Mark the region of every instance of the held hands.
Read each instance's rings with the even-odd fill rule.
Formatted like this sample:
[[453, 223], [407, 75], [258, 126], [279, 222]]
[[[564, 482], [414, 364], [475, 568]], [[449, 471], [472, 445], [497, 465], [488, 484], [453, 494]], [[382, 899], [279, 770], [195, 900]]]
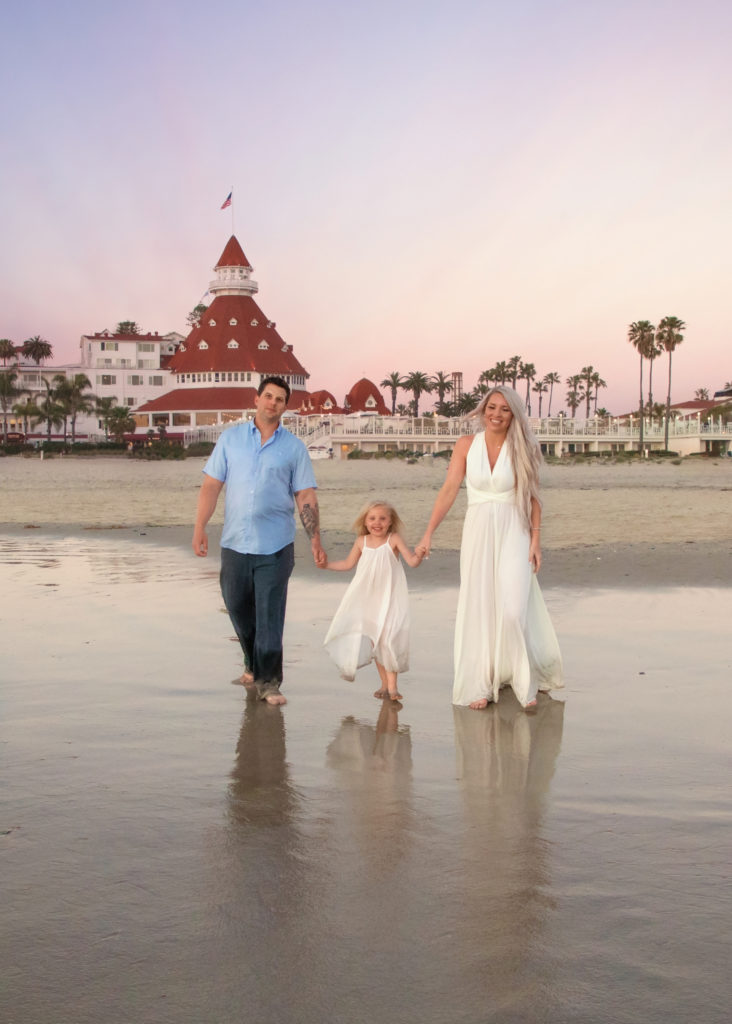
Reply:
[[426, 533], [421, 540], [416, 546], [414, 550], [416, 556], [420, 558], [420, 560], [429, 558], [431, 546], [431, 538]]
[[314, 538], [311, 544], [312, 551], [314, 562], [317, 568], [322, 569], [326, 569], [328, 565], [328, 560], [327, 555], [320, 543], [319, 539]]

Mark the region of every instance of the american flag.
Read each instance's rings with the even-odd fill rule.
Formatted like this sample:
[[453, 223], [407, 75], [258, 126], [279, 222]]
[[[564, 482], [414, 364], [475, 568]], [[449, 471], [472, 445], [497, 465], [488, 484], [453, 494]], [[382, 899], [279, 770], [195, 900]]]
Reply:
[[230, 192], [221, 207], [222, 210], [227, 208], [227, 207], [231, 206], [232, 200], [232, 192]]

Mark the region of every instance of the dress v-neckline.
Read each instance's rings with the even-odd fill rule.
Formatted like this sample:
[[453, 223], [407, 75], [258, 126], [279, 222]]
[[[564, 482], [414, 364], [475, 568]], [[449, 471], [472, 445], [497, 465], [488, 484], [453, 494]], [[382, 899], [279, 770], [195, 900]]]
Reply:
[[500, 449], [493, 465], [491, 467], [490, 456], [488, 449], [486, 435], [484, 432], [483, 440], [483, 444], [490, 475], [492, 477], [493, 477], [495, 469], [502, 456], [504, 449], [505, 441], [501, 443]]

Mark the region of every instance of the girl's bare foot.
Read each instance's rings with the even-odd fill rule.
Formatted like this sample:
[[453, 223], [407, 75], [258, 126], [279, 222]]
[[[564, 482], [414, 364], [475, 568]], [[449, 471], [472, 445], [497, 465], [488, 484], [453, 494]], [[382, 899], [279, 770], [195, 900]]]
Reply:
[[483, 698], [470, 703], [469, 707], [474, 710], [481, 710], [486, 708], [488, 704], [488, 700], [485, 698]]
[[388, 689], [382, 688], [375, 691], [373, 695], [376, 699], [383, 699], [389, 696]]
[[389, 698], [393, 701], [399, 701], [403, 699], [401, 694], [397, 691], [388, 691]]

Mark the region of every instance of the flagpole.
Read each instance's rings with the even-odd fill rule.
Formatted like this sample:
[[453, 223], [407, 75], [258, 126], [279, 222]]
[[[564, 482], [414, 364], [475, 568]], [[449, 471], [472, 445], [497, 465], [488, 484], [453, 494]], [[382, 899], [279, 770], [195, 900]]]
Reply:
[[231, 204], [232, 230], [232, 236], [236, 235], [235, 234], [234, 210], [233, 186], [232, 185], [231, 192], [232, 199]]

